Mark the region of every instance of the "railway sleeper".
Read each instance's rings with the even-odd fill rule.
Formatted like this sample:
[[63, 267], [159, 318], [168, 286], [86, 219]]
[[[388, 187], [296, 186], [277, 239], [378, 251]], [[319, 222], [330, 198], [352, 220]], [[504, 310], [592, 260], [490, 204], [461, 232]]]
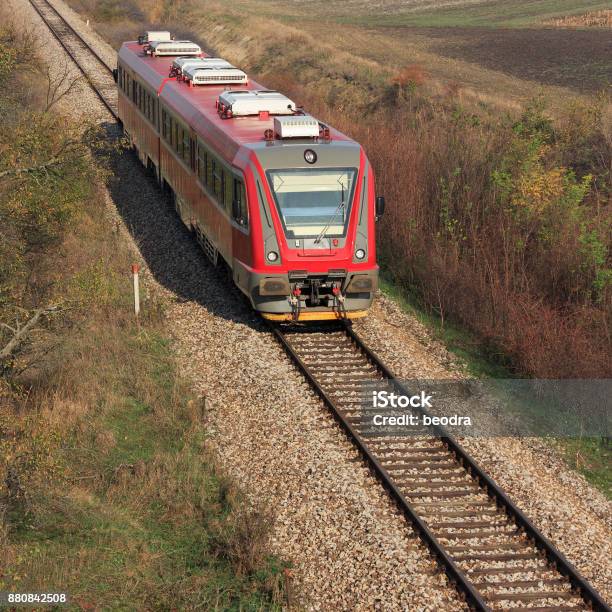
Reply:
[[[506, 542], [502, 543], [483, 545], [475, 545], [473, 546], [467, 545], [445, 546], [446, 551], [453, 554], [464, 552], [491, 552], [503, 549], [512, 550], [525, 550], [525, 543], [510, 542]], [[485, 583], [488, 584], [495, 584], [493, 583]]]
[[499, 515], [499, 511], [496, 509], [468, 510], [446, 510], [442, 508], [434, 512], [420, 512], [428, 521], [427, 517], [435, 517], [439, 516], [448, 517], [462, 517], [491, 516], [495, 516]]
[[540, 606], [524, 608], [514, 608], [522, 611], [520, 612], [577, 612], [583, 610], [590, 610], [590, 608], [585, 608], [583, 603], [584, 602], [579, 602], [583, 604], [581, 607], [575, 606]]
[[[526, 552], [525, 553], [509, 554], [495, 554], [491, 555], [483, 554], [470, 554], [463, 556], [457, 556], [453, 558], [457, 562], [476, 562], [506, 561], [529, 560], [543, 559], [539, 552]], [[522, 571], [526, 571], [524, 568]]]
[[580, 597], [572, 592], [558, 591], [549, 591], [547, 592], [538, 591], [534, 592], [527, 592], [503, 593], [486, 594], [485, 597], [488, 601], [531, 601], [538, 600], [559, 599], [563, 600], [580, 599]]
[[566, 586], [569, 593], [571, 590], [571, 584], [564, 578], [547, 578], [549, 579], [531, 580], [501, 581], [497, 582], [484, 582], [478, 585], [479, 589], [483, 590], [498, 589], [502, 589], [501, 592], [505, 589], [528, 588], [539, 588], [541, 589], [546, 586]]
[[523, 575], [527, 573], [547, 572], [551, 571], [549, 565], [543, 557], [538, 556], [537, 558], [531, 558], [530, 561], [538, 563], [534, 566], [521, 565], [520, 567], [506, 565], [502, 566], [468, 568], [463, 570], [470, 579], [476, 576], [490, 576], [501, 575], [505, 576], [516, 575]]
[[456, 463], [452, 457], [446, 452], [442, 451], [442, 453], [438, 456], [431, 456], [427, 454], [423, 454], [421, 455], [417, 454], [401, 458], [401, 463], [395, 462], [398, 465], [402, 465], [406, 464], [409, 465], [413, 464], [430, 463], [442, 463], [444, 464], [453, 462], [456, 466]]
[[437, 529], [472, 529], [486, 527], [507, 526], [511, 525], [515, 527], [514, 523], [510, 523], [505, 515], [499, 515], [496, 517], [504, 522], [482, 521], [450, 521], [432, 522], [431, 525]]

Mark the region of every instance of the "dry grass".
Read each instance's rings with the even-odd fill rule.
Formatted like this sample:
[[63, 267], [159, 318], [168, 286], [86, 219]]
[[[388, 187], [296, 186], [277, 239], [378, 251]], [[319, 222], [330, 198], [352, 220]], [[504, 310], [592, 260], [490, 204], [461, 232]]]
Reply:
[[562, 28], [567, 27], [581, 27], [612, 28], [612, 9], [589, 12], [582, 15], [572, 15], [548, 20], [543, 23], [546, 25], [551, 25]]

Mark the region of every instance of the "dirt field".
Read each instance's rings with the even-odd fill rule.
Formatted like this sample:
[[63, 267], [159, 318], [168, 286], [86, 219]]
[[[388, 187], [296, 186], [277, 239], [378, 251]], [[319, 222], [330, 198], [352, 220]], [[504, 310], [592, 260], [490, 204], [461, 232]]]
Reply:
[[580, 92], [591, 92], [600, 90], [610, 83], [612, 76], [612, 32], [605, 30], [558, 29], [546, 28], [511, 29], [471, 28], [417, 28], [408, 27], [391, 29], [384, 28], [382, 34], [407, 42], [418, 36], [424, 43], [428, 51], [440, 56], [463, 61], [511, 76], [555, 86], [570, 87]]

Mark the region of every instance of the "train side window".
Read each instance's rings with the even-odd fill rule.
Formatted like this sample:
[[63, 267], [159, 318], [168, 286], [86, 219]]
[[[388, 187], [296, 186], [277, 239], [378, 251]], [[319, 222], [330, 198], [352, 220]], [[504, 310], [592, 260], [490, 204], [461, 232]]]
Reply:
[[214, 160], [210, 152], [207, 155], [207, 163], [206, 184], [208, 187], [212, 187], [213, 182], [214, 164]]
[[197, 171], [196, 170], [196, 160], [197, 154], [196, 143], [194, 139], [190, 137], [189, 144], [190, 157], [189, 160], [190, 166], [193, 172]]
[[232, 216], [238, 223], [244, 227], [248, 227], [248, 214], [245, 189], [243, 181], [235, 178], [233, 182], [234, 191], [232, 205]]
[[184, 129], [183, 130], [182, 156], [185, 162], [191, 166], [191, 141], [190, 136], [188, 130]]
[[224, 208], [227, 203], [225, 200], [225, 193], [226, 177], [226, 173], [222, 166], [221, 168], [220, 175], [220, 185], [219, 202]]
[[225, 173], [224, 178], [224, 198], [225, 208], [228, 209], [232, 206], [233, 194], [233, 176], [229, 173]]
[[213, 163], [213, 191], [219, 202], [222, 195], [222, 169], [218, 161], [214, 160]]
[[205, 148], [200, 144], [198, 144], [198, 158], [197, 163], [198, 167], [197, 170], [199, 179], [202, 184], [206, 184], [206, 179], [207, 157], [207, 152]]
[[162, 112], [164, 116], [163, 115], [162, 121], [163, 125], [162, 127], [164, 134], [164, 135], [166, 142], [169, 140], [170, 130], [170, 119], [169, 115], [165, 109]]

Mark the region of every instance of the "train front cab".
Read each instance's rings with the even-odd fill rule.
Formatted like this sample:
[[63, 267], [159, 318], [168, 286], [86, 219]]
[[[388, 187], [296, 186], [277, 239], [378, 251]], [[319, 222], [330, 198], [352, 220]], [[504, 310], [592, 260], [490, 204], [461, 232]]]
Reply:
[[376, 201], [371, 167], [361, 147], [355, 142], [344, 140], [321, 143], [310, 141], [289, 143], [276, 140], [273, 145], [264, 143], [252, 145], [245, 174], [249, 201], [252, 262], [248, 263], [235, 257], [232, 265], [235, 282], [248, 297], [254, 307], [266, 318], [280, 321], [358, 318], [366, 315], [378, 286], [375, 243], [375, 218], [383, 212], [384, 200]]

